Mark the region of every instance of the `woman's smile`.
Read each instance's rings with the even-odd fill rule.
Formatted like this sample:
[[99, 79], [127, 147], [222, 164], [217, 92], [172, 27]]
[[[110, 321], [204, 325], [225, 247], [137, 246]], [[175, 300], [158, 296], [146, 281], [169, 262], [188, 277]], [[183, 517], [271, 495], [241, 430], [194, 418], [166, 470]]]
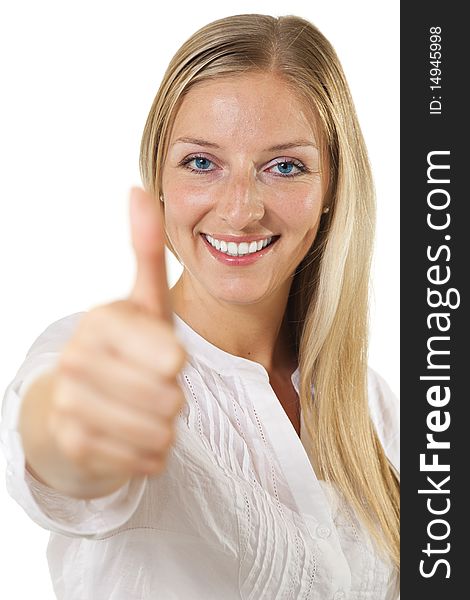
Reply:
[[270, 253], [273, 247], [281, 236], [271, 236], [254, 240], [249, 243], [245, 241], [238, 243], [234, 241], [227, 241], [227, 235], [224, 240], [219, 237], [214, 237], [207, 234], [201, 234], [200, 236], [211, 255], [221, 263], [232, 266], [238, 266], [251, 265]]

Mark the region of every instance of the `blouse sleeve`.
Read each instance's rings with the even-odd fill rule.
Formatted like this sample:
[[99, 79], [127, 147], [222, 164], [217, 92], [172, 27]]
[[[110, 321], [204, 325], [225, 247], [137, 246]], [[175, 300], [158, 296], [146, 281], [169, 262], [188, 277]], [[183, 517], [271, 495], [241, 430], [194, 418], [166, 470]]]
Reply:
[[45, 529], [57, 533], [71, 537], [86, 537], [92, 539], [115, 530], [128, 521], [141, 501], [147, 481], [146, 476], [131, 479], [123, 486], [108, 496], [89, 500], [72, 498], [61, 493], [38, 481], [25, 467], [25, 457], [18, 428], [21, 401], [32, 382], [41, 374], [54, 366], [62, 348], [76, 327], [83, 313], [75, 313], [51, 324], [35, 341], [29, 350], [22, 365], [5, 391], [2, 407], [2, 419], [0, 425], [0, 442], [7, 461], [6, 474], [6, 487], [11, 497], [19, 503], [32, 520]]
[[369, 367], [368, 374], [368, 383], [369, 401], [371, 416], [376, 428], [377, 433], [387, 456], [395, 468], [400, 472], [400, 406], [398, 398], [391, 389], [386, 381], [375, 371]]

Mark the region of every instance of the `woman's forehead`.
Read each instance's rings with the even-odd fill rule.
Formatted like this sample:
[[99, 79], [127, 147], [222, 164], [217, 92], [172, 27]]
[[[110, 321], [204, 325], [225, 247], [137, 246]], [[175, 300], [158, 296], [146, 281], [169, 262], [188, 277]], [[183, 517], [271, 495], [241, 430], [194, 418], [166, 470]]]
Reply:
[[203, 139], [210, 137], [220, 146], [252, 142], [255, 146], [280, 144], [302, 139], [313, 147], [318, 146], [312, 112], [281, 78], [268, 74], [255, 74], [219, 77], [213, 80], [198, 83], [187, 92], [177, 113], [172, 130], [172, 144], [180, 137]]

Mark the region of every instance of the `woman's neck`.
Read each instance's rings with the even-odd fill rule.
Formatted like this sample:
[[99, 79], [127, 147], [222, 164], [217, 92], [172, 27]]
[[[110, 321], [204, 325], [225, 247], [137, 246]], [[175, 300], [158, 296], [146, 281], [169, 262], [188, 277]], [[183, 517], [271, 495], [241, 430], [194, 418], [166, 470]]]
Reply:
[[293, 353], [288, 324], [285, 317], [289, 289], [281, 290], [276, 298], [272, 297], [263, 302], [248, 304], [227, 303], [207, 294], [202, 294], [189, 285], [186, 286], [182, 276], [170, 291], [173, 309], [189, 326], [208, 341], [228, 353], [260, 363], [270, 375], [276, 373], [292, 372], [296, 366], [296, 358]]

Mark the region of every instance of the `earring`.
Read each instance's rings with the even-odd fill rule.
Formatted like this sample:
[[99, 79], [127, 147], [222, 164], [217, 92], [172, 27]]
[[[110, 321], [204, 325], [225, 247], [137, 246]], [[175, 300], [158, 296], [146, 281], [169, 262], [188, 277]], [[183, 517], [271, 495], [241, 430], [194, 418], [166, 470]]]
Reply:
[[324, 207], [326, 208], [322, 211], [324, 214], [329, 212], [330, 208], [331, 207], [326, 206], [328, 207]]
[[164, 202], [163, 196], [164, 195], [160, 194], [160, 201], [163, 202]]

